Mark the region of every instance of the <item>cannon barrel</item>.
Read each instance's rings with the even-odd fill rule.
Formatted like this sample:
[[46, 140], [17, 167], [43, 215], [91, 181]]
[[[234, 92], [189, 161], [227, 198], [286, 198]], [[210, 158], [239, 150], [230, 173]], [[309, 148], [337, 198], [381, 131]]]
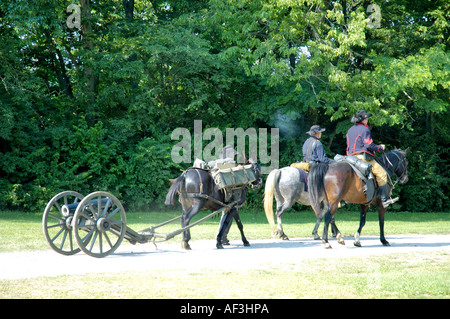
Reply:
[[[79, 202], [76, 203], [68, 204], [63, 205], [61, 208], [61, 212], [64, 217], [67, 217], [74, 214], [79, 204]], [[98, 204], [98, 200], [93, 200], [88, 203], [95, 209], [96, 209]], [[101, 201], [101, 207], [104, 208], [106, 204], [110, 199], [108, 198], [102, 198]]]

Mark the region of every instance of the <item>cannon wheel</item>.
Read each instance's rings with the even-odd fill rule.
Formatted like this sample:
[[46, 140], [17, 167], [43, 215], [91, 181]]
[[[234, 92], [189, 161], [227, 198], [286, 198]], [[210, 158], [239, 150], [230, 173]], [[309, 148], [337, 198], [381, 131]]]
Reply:
[[[106, 192], [99, 191], [90, 194], [83, 199], [78, 206], [74, 214], [73, 223], [74, 237], [80, 249], [90, 256], [101, 258], [113, 253], [120, 245], [124, 237], [126, 230], [126, 213], [120, 201], [113, 195]], [[103, 204], [101, 199], [106, 199], [106, 203]]]
[[73, 214], [63, 214], [62, 207], [64, 205], [78, 203], [83, 199], [83, 195], [74, 191], [64, 191], [53, 197], [48, 203], [44, 211], [43, 218], [43, 232], [46, 240], [52, 249], [61, 254], [66, 255], [72, 255], [78, 253], [81, 249], [74, 243], [72, 225]]

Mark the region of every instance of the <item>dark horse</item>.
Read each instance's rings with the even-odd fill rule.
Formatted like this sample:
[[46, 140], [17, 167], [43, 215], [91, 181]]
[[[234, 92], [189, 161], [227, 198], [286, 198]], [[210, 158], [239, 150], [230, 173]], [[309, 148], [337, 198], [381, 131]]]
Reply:
[[[190, 168], [173, 181], [166, 197], [165, 204], [172, 207], [175, 203], [175, 196], [179, 193], [179, 200], [182, 206], [181, 226], [184, 227], [188, 226], [191, 219], [202, 209], [215, 211], [223, 207], [217, 201], [225, 203], [225, 195], [223, 191], [218, 189], [211, 174], [206, 170], [194, 168]], [[237, 205], [233, 207], [229, 210], [225, 210], [221, 218], [218, 231], [216, 247], [222, 249], [224, 244], [226, 244], [226, 235], [234, 218], [239, 228], [244, 246], [250, 245], [244, 235], [242, 222], [240, 220], [238, 212], [238, 208], [244, 205], [248, 186], [241, 189], [240, 200]], [[262, 183], [260, 165], [250, 160], [252, 167], [256, 174], [257, 179], [252, 184], [253, 187], [261, 187]], [[187, 250], [191, 249], [188, 242], [191, 238], [189, 229], [183, 232], [182, 248]], [[196, 196], [196, 194], [201, 194], [201, 196]]]
[[[309, 194], [313, 209], [317, 217], [324, 215], [325, 219], [322, 241], [324, 242], [326, 248], [332, 248], [328, 242], [328, 227], [332, 217], [336, 212], [339, 202], [343, 200], [349, 203], [360, 204], [360, 224], [355, 236], [354, 246], [361, 246], [360, 241], [360, 234], [366, 220], [366, 214], [370, 204], [375, 204], [378, 210], [380, 233], [380, 240], [384, 246], [390, 246], [389, 242], [385, 239], [384, 232], [384, 218], [386, 211], [379, 197], [375, 196], [373, 200], [368, 203], [365, 195], [363, 189], [365, 183], [357, 176], [350, 165], [345, 162], [336, 162], [329, 165], [325, 164], [317, 164], [312, 166], [308, 176]], [[395, 150], [384, 155], [376, 160], [385, 169], [389, 176], [396, 175], [400, 183], [406, 183], [408, 179], [407, 168], [408, 161], [406, 157], [407, 150]], [[324, 209], [321, 213], [319, 205], [322, 197], [324, 198]], [[392, 187], [389, 192], [391, 193]]]

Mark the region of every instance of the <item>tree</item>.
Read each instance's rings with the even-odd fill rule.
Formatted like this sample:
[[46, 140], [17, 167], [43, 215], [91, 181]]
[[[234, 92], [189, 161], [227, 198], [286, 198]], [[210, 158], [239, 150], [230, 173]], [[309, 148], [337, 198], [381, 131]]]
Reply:
[[[345, 152], [345, 133], [350, 125], [349, 118], [360, 108], [374, 113], [372, 131], [376, 142], [402, 148], [411, 147], [409, 184], [396, 188], [402, 199], [394, 209], [423, 210], [448, 210], [449, 177], [448, 173], [449, 103], [448, 4], [442, 0], [418, 4], [413, 1], [370, 1], [286, 0], [282, 1], [218, 0], [200, 1], [80, 0], [80, 28], [67, 24], [69, 0], [15, 1], [0, 2], [0, 113], [0, 188], [1, 207], [39, 210], [58, 191], [73, 189], [86, 193], [97, 189], [110, 190], [122, 197], [127, 204], [142, 208], [154, 203], [164, 196], [171, 178], [177, 176], [183, 167], [170, 160], [171, 149], [175, 143], [169, 137], [175, 128], [184, 127], [192, 131], [195, 120], [202, 120], [203, 128], [281, 128], [280, 165], [287, 165], [300, 158], [300, 149], [310, 125], [319, 124], [327, 129], [323, 142], [329, 155]], [[371, 20], [370, 4], [378, 5], [381, 17], [379, 26]]]

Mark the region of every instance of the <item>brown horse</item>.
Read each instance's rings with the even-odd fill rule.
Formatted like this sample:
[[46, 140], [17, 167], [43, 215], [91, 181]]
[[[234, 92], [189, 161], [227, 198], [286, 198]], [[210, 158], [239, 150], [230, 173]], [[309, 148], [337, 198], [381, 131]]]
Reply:
[[[354, 246], [361, 246], [360, 241], [360, 234], [366, 220], [366, 214], [370, 204], [375, 204], [378, 210], [380, 233], [380, 240], [385, 247], [390, 245], [384, 235], [384, 218], [386, 211], [379, 197], [375, 196], [371, 202], [368, 202], [363, 189], [365, 184], [356, 174], [348, 163], [344, 162], [336, 162], [329, 165], [320, 163], [312, 166], [308, 178], [309, 195], [312, 207], [315, 213], [318, 218], [324, 215], [325, 221], [322, 240], [326, 248], [332, 248], [328, 241], [328, 227], [332, 217], [335, 213], [338, 207], [339, 202], [343, 200], [349, 203], [360, 204], [360, 224], [355, 236]], [[376, 160], [385, 169], [389, 176], [396, 175], [400, 183], [406, 183], [408, 179], [407, 168], [408, 161], [406, 157], [407, 150], [395, 150], [384, 155]], [[324, 209], [321, 213], [319, 205], [322, 197], [324, 198]], [[392, 188], [389, 191], [391, 194]]]

